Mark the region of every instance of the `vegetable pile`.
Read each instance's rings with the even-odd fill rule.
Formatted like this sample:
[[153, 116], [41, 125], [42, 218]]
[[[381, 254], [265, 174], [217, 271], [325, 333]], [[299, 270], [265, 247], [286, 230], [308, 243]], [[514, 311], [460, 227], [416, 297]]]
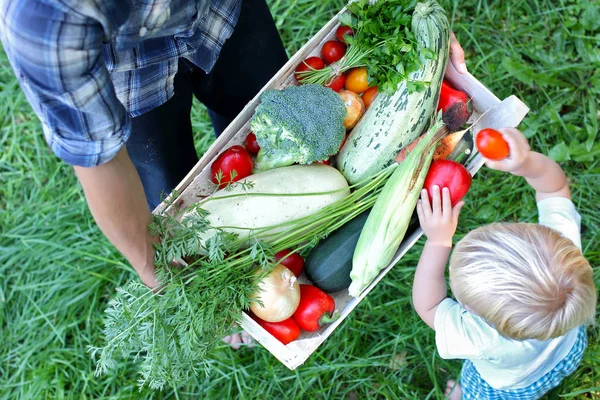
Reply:
[[[105, 346], [90, 349], [97, 358], [98, 374], [114, 367], [117, 354], [140, 361], [141, 372], [140, 385], [158, 389], [180, 386], [197, 373], [210, 370], [210, 354], [224, 336], [233, 330], [245, 311], [271, 335], [285, 345], [322, 329], [337, 318], [334, 291], [358, 297], [394, 256], [408, 229], [420, 190], [433, 182], [449, 187], [454, 200], [464, 195], [468, 187], [465, 164], [474, 147], [469, 129], [462, 129], [470, 116], [470, 100], [460, 94], [443, 101], [442, 79], [448, 58], [449, 29], [444, 10], [434, 1], [380, 0], [374, 4], [361, 0], [348, 4], [349, 14], [344, 14], [332, 40], [296, 68], [297, 86], [265, 91], [250, 121], [250, 129], [243, 143], [223, 150], [211, 164], [211, 178], [215, 192], [183, 211], [171, 204], [174, 213], [155, 216], [149, 230], [162, 239], [156, 246], [157, 273], [161, 286], [156, 293], [135, 281], [119, 289], [106, 312]], [[448, 179], [459, 171], [459, 179]]]

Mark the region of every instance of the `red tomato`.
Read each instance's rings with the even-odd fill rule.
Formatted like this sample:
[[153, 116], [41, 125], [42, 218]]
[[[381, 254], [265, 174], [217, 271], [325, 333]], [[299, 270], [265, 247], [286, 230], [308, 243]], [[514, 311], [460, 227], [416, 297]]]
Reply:
[[296, 277], [297, 277], [301, 274], [304, 267], [304, 260], [298, 253], [294, 253], [289, 249], [285, 249], [275, 254], [275, 259], [278, 263], [282, 258], [287, 257], [280, 264], [286, 267], [293, 272]]
[[469, 190], [472, 179], [471, 175], [463, 165], [454, 161], [448, 160], [437, 160], [432, 163], [425, 180], [424, 187], [429, 193], [430, 199], [432, 198], [433, 186], [438, 185], [440, 190], [447, 186], [450, 192], [451, 202], [453, 206], [459, 202]]
[[368, 108], [376, 97], [378, 93], [378, 88], [379, 87], [375, 86], [368, 89], [362, 94], [362, 98], [366, 108]]
[[324, 159], [326, 160], [316, 161], [315, 162], [316, 164], [329, 165], [331, 164], [331, 161], [328, 159]]
[[476, 136], [475, 143], [478, 150], [485, 158], [492, 160], [502, 160], [509, 156], [510, 153], [508, 144], [499, 131], [489, 128], [480, 131]]
[[253, 315], [252, 317], [257, 323], [278, 340], [285, 345], [295, 340], [300, 336], [301, 332], [300, 328], [296, 322], [293, 318], [289, 318], [280, 322], [268, 322], [261, 319]]
[[293, 315], [294, 319], [302, 329], [311, 332], [317, 331], [325, 324], [335, 321], [338, 316], [331, 315], [335, 310], [335, 301], [331, 296], [314, 286], [310, 285], [300, 284], [301, 296], [300, 303]]
[[246, 138], [245, 141], [245, 147], [250, 154], [255, 155], [259, 152], [260, 148], [259, 144], [257, 142], [256, 137], [254, 133], [250, 132]]
[[346, 75], [343, 73], [332, 79], [329, 83], [325, 84], [325, 86], [330, 88], [336, 92], [339, 92], [344, 86], [346, 79]]
[[355, 35], [351, 27], [342, 25], [342, 26], [338, 27], [336, 31], [336, 37], [339, 42], [346, 44], [345, 36], [351, 36]]
[[329, 64], [333, 63], [341, 59], [346, 53], [346, 49], [345, 45], [337, 41], [327, 41], [323, 46], [321, 50], [321, 54], [325, 62]]
[[301, 63], [297, 67], [295, 71], [295, 76], [298, 81], [301, 82], [297, 74], [299, 72], [307, 71], [312, 69], [316, 70], [323, 69], [325, 65], [322, 59], [318, 57], [314, 56], [306, 59]]
[[[211, 179], [214, 184], [219, 184], [219, 188], [226, 187], [228, 183], [237, 181], [246, 177], [252, 174], [253, 162], [251, 157], [244, 147], [236, 145], [229, 148], [219, 155], [215, 161], [211, 164]], [[219, 171], [221, 171], [221, 177], [220, 184], [218, 179]], [[233, 181], [230, 177], [234, 174]]]

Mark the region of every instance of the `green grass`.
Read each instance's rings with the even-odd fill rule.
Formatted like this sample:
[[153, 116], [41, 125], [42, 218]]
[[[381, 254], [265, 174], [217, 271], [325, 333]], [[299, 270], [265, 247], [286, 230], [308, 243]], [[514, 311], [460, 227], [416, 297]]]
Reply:
[[[153, 396], [148, 390], [137, 391], [135, 363], [124, 359], [109, 376], [94, 377], [94, 364], [85, 347], [102, 343], [102, 313], [116, 287], [136, 277], [122, 257], [113, 249], [94, 224], [72, 169], [54, 158], [44, 141], [40, 126], [23, 95], [4, 55], [0, 59], [0, 380], [0, 399], [104, 399], [144, 399]], [[453, 28], [466, 52], [470, 71], [502, 99], [516, 93], [532, 110], [522, 125], [535, 150], [550, 154], [559, 161], [570, 177], [574, 200], [582, 216], [584, 253], [594, 267], [600, 267], [600, 220], [598, 202], [600, 198], [600, 146], [596, 140], [599, 125], [600, 71], [600, 12], [597, 3], [580, 0], [504, 0], [449, 0], [442, 2], [452, 18]], [[210, 377], [201, 376], [178, 391], [179, 398], [189, 398], [424, 399], [441, 399], [446, 380], [459, 374], [460, 362], [441, 360], [435, 352], [434, 335], [415, 314], [410, 305], [411, 281], [422, 244], [418, 244], [386, 277], [308, 361], [296, 371], [289, 371], [263, 348], [231, 350], [224, 345], [214, 356], [214, 371]], [[533, 194], [522, 179], [486, 170], [478, 174], [462, 214], [458, 238], [479, 225], [498, 220], [535, 221], [536, 212]], [[340, 0], [269, 0], [271, 7], [290, 56], [345, 3]], [[598, 327], [588, 328], [590, 342], [582, 366], [547, 398], [600, 398], [600, 351]], [[196, 106], [193, 113], [198, 149], [202, 153], [213, 140], [205, 111]], [[174, 393], [165, 390], [154, 398], [172, 398]], [[600, 288], [600, 273], [596, 272], [596, 282]]]

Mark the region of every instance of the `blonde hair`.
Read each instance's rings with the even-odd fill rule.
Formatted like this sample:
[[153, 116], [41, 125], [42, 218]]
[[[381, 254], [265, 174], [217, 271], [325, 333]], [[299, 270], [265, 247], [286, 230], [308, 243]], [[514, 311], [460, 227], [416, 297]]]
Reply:
[[594, 318], [597, 298], [592, 269], [578, 247], [555, 231], [542, 225], [523, 223], [496, 223], [475, 229], [457, 243], [450, 260], [450, 280], [453, 293], [459, 302], [494, 326], [499, 333], [506, 337], [519, 340], [530, 339], [546, 340], [564, 335], [572, 329]]

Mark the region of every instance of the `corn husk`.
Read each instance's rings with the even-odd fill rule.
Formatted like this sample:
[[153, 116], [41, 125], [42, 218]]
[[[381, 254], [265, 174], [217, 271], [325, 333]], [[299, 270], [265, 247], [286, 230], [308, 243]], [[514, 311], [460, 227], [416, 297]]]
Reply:
[[380, 271], [389, 265], [398, 249], [400, 244], [406, 233], [412, 215], [415, 208], [437, 144], [448, 132], [443, 123], [438, 117], [427, 133], [396, 170], [388, 180], [369, 215], [362, 231], [354, 253], [352, 270], [350, 275], [352, 282], [349, 288], [349, 294], [354, 297], [358, 297], [363, 290], [372, 282]]

